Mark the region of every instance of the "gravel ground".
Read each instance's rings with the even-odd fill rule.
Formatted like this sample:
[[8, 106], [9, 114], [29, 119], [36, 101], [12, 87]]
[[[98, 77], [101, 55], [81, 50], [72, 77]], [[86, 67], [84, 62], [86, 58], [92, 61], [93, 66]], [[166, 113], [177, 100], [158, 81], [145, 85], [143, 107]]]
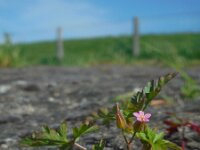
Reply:
[[[69, 128], [73, 125], [79, 124], [82, 121], [92, 112], [97, 110], [102, 107], [108, 107], [113, 105], [111, 99], [118, 95], [122, 94], [126, 92], [130, 92], [137, 88], [142, 88], [149, 79], [155, 79], [159, 76], [174, 71], [166, 68], [115, 66], [100, 66], [102, 67], [78, 68], [50, 67], [37, 67], [17, 69], [0, 69], [0, 131], [0, 150], [8, 149], [11, 150], [28, 150], [28, 148], [23, 148], [18, 145], [18, 141], [22, 136], [26, 135], [35, 130], [39, 130], [42, 125], [47, 124], [55, 128], [62, 120], [68, 120]], [[174, 101], [173, 105], [156, 108], [152, 107], [148, 110], [155, 116], [152, 119], [152, 126], [160, 124], [162, 127], [162, 121], [168, 117], [164, 112], [175, 112], [188, 118], [197, 123], [200, 123], [200, 111], [199, 107], [200, 103], [200, 98], [182, 103], [182, 101]], [[119, 141], [121, 137], [117, 135], [118, 130], [113, 127], [109, 128], [104, 128], [105, 133], [100, 132], [97, 136], [92, 134], [89, 136], [84, 138], [84, 142], [88, 146], [100, 139], [104, 136], [107, 141], [107, 145], [106, 149], [123, 149], [123, 143]], [[170, 96], [176, 99], [180, 99], [180, 87], [184, 84], [180, 77], [177, 77], [165, 87], [163, 91], [166, 95]], [[200, 136], [188, 132], [187, 136], [190, 136], [190, 140], [187, 149], [196, 150], [200, 149]], [[193, 78], [200, 82], [200, 68], [198, 67], [187, 70]], [[177, 137], [172, 137], [172, 140], [177, 141]]]

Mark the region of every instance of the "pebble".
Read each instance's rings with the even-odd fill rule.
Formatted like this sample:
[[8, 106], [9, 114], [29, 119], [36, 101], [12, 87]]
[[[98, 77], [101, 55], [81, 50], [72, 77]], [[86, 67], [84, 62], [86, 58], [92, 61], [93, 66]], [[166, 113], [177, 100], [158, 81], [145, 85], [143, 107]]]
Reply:
[[8, 92], [11, 88], [11, 86], [9, 85], [0, 85], [0, 94], [4, 94]]

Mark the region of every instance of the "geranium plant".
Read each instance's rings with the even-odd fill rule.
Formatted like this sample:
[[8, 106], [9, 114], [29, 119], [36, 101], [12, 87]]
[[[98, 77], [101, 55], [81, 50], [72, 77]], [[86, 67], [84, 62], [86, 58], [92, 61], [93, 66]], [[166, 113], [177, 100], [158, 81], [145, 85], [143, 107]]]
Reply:
[[[157, 80], [153, 80], [148, 83], [142, 90], [138, 92], [129, 100], [121, 101], [112, 108], [106, 108], [100, 109], [97, 113], [93, 113], [94, 123], [96, 119], [100, 119], [106, 125], [114, 121], [119, 130], [119, 134], [122, 134], [123, 140], [125, 141], [126, 149], [131, 150], [133, 147], [133, 142], [135, 139], [139, 139], [143, 145], [143, 149], [148, 150], [169, 150], [167, 149], [181, 150], [181, 148], [175, 144], [171, 142], [164, 139], [164, 133], [157, 133], [157, 131], [149, 127], [148, 123], [151, 119], [152, 114], [145, 111], [148, 106], [153, 98], [160, 92], [162, 87], [169, 81], [176, 76], [176, 73], [172, 73], [161, 77]], [[86, 134], [96, 131], [99, 128], [95, 125], [93, 125], [89, 124], [83, 124], [78, 129], [77, 127], [73, 128], [73, 135], [70, 139], [67, 136], [66, 124], [61, 124], [60, 128], [57, 130], [46, 127], [41, 132], [34, 134], [30, 137], [26, 137], [22, 139], [21, 144], [27, 146], [56, 146], [61, 150], [65, 150], [72, 149], [75, 147], [84, 150], [86, 148], [78, 144], [79, 138]], [[103, 150], [105, 146], [105, 142], [102, 140], [91, 148], [94, 150]]]

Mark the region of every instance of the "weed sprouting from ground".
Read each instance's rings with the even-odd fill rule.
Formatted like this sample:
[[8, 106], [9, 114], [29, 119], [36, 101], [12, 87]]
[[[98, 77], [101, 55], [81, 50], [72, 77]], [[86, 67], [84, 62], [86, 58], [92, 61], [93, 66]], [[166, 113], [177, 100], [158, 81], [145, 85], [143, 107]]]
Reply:
[[[93, 121], [91, 122], [84, 123], [79, 127], [72, 127], [72, 136], [68, 136], [66, 123], [62, 123], [57, 130], [49, 128], [48, 126], [43, 127], [43, 131], [33, 133], [31, 137], [26, 137], [21, 140], [21, 144], [24, 146], [34, 147], [47, 146], [53, 146], [58, 148], [61, 150], [69, 150], [75, 148], [85, 150], [86, 148], [78, 143], [80, 138], [85, 135], [98, 130], [98, 126], [95, 124], [95, 120], [100, 120], [106, 125], [114, 121], [119, 130], [118, 134], [122, 136], [127, 150], [131, 150], [133, 147], [133, 141], [136, 139], [140, 140], [145, 150], [166, 150], [168, 149], [181, 150], [181, 148], [175, 144], [169, 141], [164, 139], [164, 133], [159, 133], [154, 129], [153, 129], [148, 126], [148, 122], [151, 121], [151, 115], [155, 114], [145, 113], [146, 109], [149, 105], [152, 100], [161, 90], [164, 85], [169, 81], [176, 76], [176, 73], [172, 73], [161, 77], [157, 80], [153, 80], [148, 83], [141, 91], [139, 91], [128, 100], [121, 103], [117, 103], [113, 108], [107, 108], [101, 109], [96, 113], [93, 114]], [[93, 145], [92, 150], [103, 150], [105, 146], [104, 140], [100, 140], [99, 144]]]

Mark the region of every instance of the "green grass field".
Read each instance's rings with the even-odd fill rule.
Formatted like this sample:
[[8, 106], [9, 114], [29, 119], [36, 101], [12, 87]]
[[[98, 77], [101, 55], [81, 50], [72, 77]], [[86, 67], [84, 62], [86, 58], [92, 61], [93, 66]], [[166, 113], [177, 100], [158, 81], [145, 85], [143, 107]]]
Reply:
[[[102, 64], [130, 64], [140, 62], [150, 61], [158, 59], [157, 52], [165, 54], [169, 54], [169, 52], [172, 52], [187, 59], [191, 61], [196, 61], [200, 60], [200, 33], [198, 34], [188, 34], [154, 35], [147, 35], [141, 36], [140, 43], [141, 49], [141, 53], [140, 57], [136, 58], [132, 56], [132, 40], [131, 36], [108, 37], [85, 39], [65, 40], [64, 44], [65, 54], [65, 58], [62, 63], [62, 65], [71, 66], [86, 66]], [[55, 41], [46, 41], [42, 42], [38, 42], [25, 44], [20, 44], [13, 46], [9, 49], [4, 46], [0, 46], [0, 66], [19, 66], [42, 65], [57, 65], [55, 57], [55, 53], [56, 45]]]

